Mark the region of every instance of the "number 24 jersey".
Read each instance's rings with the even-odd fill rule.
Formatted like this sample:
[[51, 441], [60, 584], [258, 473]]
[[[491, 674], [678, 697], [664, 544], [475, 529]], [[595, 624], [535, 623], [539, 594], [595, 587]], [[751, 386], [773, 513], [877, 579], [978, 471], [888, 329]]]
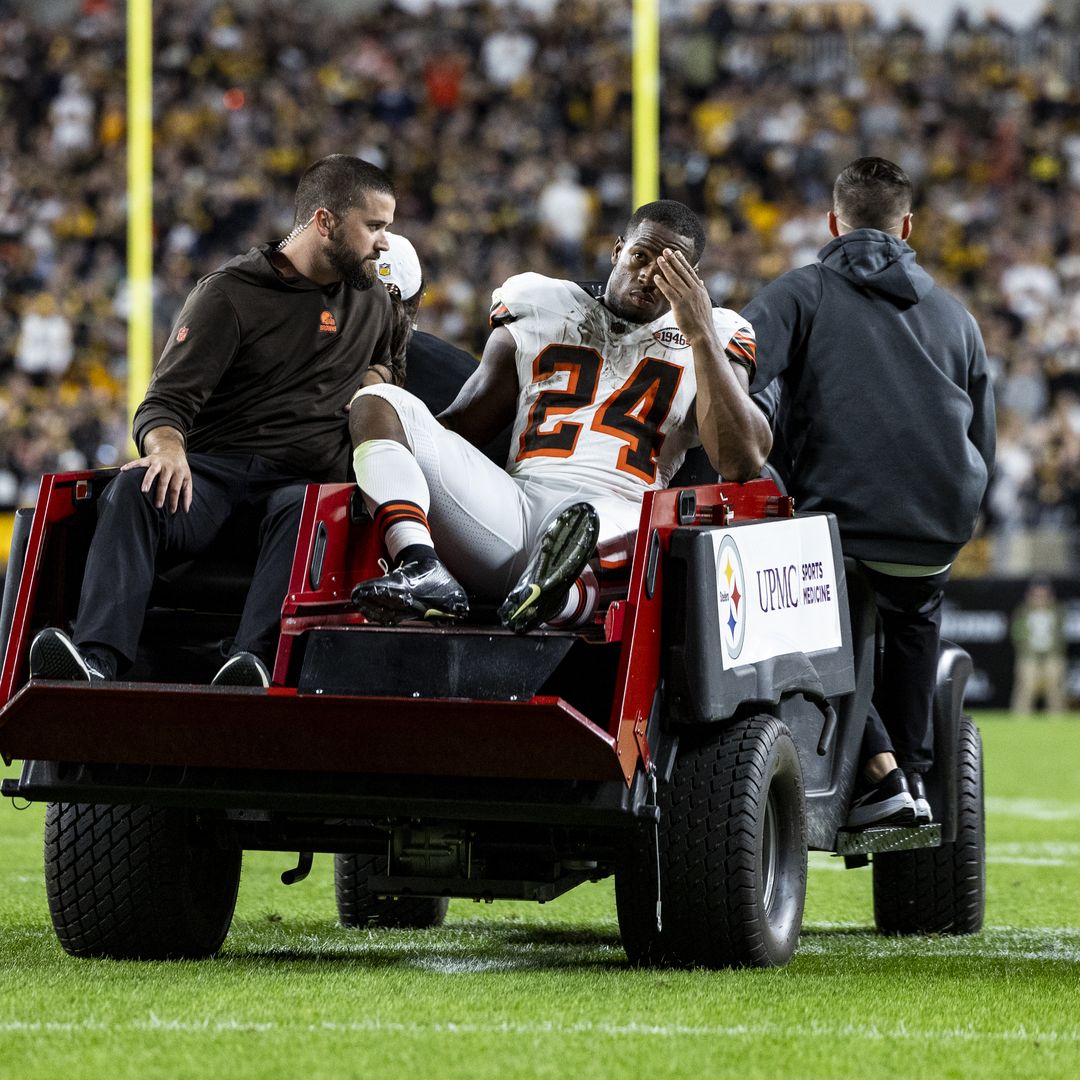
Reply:
[[[516, 360], [519, 389], [508, 470], [515, 477], [640, 499], [644, 490], [665, 487], [690, 448], [700, 443], [694, 411], [697, 390], [693, 354], [670, 311], [650, 324], [635, 324], [617, 317], [577, 283], [528, 273], [512, 277], [493, 293], [492, 325], [506, 325], [517, 345]], [[756, 344], [751, 326], [732, 310], [713, 308], [713, 317], [718, 339], [728, 358], [753, 370]]]

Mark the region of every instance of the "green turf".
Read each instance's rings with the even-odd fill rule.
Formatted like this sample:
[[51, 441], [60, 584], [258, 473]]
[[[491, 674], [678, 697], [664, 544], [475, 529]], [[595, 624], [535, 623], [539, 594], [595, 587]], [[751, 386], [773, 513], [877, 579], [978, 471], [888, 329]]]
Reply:
[[1018, 721], [984, 715], [989, 833], [987, 929], [975, 938], [883, 939], [872, 933], [869, 870], [846, 872], [825, 855], [812, 855], [804, 934], [795, 960], [784, 970], [710, 973], [630, 971], [620, 948], [610, 883], [578, 889], [549, 905], [452, 903], [446, 928], [434, 932], [346, 931], [335, 926], [330, 858], [318, 855], [311, 879], [287, 889], [277, 882], [288, 855], [247, 855], [236, 919], [220, 959], [199, 963], [127, 963], [71, 960], [60, 951], [49, 925], [41, 874], [41, 809], [0, 805], [0, 1074], [23, 1078], [134, 1077], [430, 1077], [447, 1078], [782, 1077], [787, 1078], [1076, 1077], [1080, 1070], [1080, 719]]

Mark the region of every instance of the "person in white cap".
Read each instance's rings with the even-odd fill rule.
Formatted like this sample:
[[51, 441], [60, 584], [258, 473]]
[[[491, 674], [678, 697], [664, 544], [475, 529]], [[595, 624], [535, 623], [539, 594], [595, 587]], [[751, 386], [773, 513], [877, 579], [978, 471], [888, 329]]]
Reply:
[[385, 236], [389, 246], [376, 260], [376, 276], [389, 290], [392, 296], [410, 304], [414, 312], [418, 308], [424, 286], [423, 274], [418, 255], [413, 244], [402, 234], [385, 230]]
[[[470, 376], [476, 371], [478, 362], [474, 356], [437, 336], [418, 329], [416, 323], [425, 285], [420, 261], [414, 246], [405, 236], [387, 230], [385, 234], [389, 246], [376, 262], [376, 276], [389, 290], [393, 304], [394, 320], [390, 363], [375, 368], [387, 367], [387, 375], [416, 397], [435, 415], [448, 408]], [[509, 426], [482, 448], [487, 456], [498, 464], [504, 465], [508, 458], [510, 430]], [[367, 382], [377, 385], [376, 379]]]
[[[389, 246], [377, 259], [375, 267], [376, 277], [387, 289], [391, 297], [394, 320], [389, 362], [373, 369], [383, 382], [392, 382], [400, 386], [404, 383], [407, 366], [406, 351], [415, 326], [415, 319], [423, 294], [423, 277], [418, 256], [412, 243], [404, 236], [387, 231], [385, 235]], [[367, 379], [368, 385], [377, 380]]]

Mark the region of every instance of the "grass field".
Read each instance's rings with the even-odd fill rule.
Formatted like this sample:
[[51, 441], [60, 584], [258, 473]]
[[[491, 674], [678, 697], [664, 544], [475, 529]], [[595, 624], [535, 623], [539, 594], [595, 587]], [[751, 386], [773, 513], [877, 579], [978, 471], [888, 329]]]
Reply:
[[289, 855], [247, 855], [235, 921], [220, 958], [200, 963], [127, 963], [71, 960], [61, 952], [49, 923], [41, 871], [42, 807], [0, 806], [0, 1078], [263, 1077], [614, 1078], [618, 1077], [893, 1078], [1078, 1077], [1080, 1068], [1080, 718], [1017, 720], [989, 715], [978, 718], [985, 737], [988, 823], [988, 898], [986, 931], [972, 938], [884, 939], [873, 934], [869, 870], [844, 872], [835, 859], [813, 853], [803, 937], [792, 965], [778, 971], [658, 972], [630, 970], [619, 943], [610, 882], [575, 890], [550, 905], [452, 903], [446, 927], [436, 932], [346, 931], [335, 925], [331, 857], [317, 856], [311, 879], [287, 889], [277, 882]]

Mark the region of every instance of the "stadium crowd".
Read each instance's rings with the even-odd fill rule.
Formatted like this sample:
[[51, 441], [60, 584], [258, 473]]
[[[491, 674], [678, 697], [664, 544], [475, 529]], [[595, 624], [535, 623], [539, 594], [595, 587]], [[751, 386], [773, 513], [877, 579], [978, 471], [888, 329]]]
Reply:
[[[1080, 519], [1080, 40], [1048, 15], [1023, 30], [959, 15], [944, 40], [934, 42], [912, 24], [884, 27], [860, 4], [812, 7], [714, 2], [679, 6], [663, 23], [662, 194], [685, 201], [706, 216], [711, 240], [702, 269], [715, 301], [737, 309], [778, 273], [812, 260], [823, 243], [831, 180], [848, 160], [869, 153], [897, 160], [917, 184], [915, 239], [923, 263], [977, 315], [994, 365], [1001, 445], [985, 521], [991, 537], [1031, 525], [1069, 526]], [[359, 3], [347, 18], [312, 4], [160, 0], [155, 5], [155, 333], [159, 347], [192, 282], [239, 250], [290, 231], [286, 207], [303, 164], [333, 151], [357, 154], [385, 167], [400, 190], [396, 224], [420, 250], [428, 284], [422, 328], [478, 353], [492, 287], [523, 268], [581, 279], [605, 276], [611, 236], [631, 199], [630, 4], [587, 0], [458, 1], [432, 16], [423, 0]], [[0, 2], [0, 508], [28, 503], [42, 471], [113, 464], [127, 455], [126, 379], [124, 5], [117, 0], [82, 0], [77, 18], [52, 26]]]

